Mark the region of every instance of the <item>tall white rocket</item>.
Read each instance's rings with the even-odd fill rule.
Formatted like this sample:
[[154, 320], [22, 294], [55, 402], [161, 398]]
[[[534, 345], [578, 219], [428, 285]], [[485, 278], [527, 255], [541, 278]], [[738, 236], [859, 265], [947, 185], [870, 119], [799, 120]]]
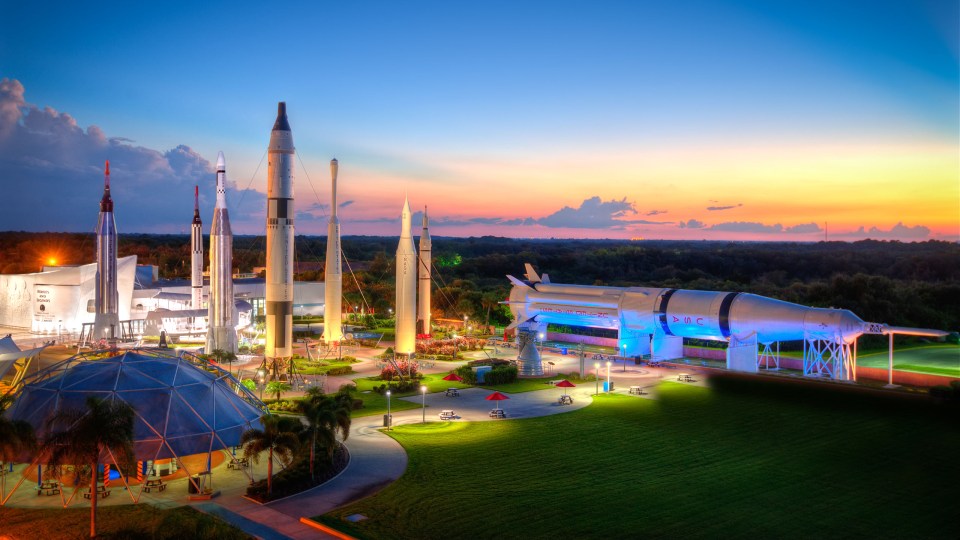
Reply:
[[417, 334], [431, 334], [431, 258], [432, 242], [428, 228], [427, 208], [425, 206], [422, 222], [422, 230], [420, 238], [418, 274], [419, 276], [418, 301]]
[[202, 308], [203, 290], [203, 251], [202, 228], [202, 221], [200, 215], [198, 201], [198, 186], [195, 186], [195, 203], [194, 214], [191, 229], [191, 305], [192, 309], [197, 310]]
[[223, 152], [219, 152], [216, 165], [216, 202], [210, 231], [210, 282], [208, 304], [208, 327], [205, 351], [209, 353], [217, 349], [236, 354], [237, 350], [236, 325], [238, 317], [234, 299], [232, 273], [232, 233], [225, 198], [226, 171]]
[[395, 353], [407, 355], [414, 353], [416, 344], [416, 311], [417, 255], [411, 233], [411, 214], [408, 201], [405, 199], [402, 215], [402, 229], [396, 256], [396, 323], [395, 332], [396, 336]]
[[118, 337], [120, 333], [118, 309], [119, 305], [117, 259], [117, 232], [110, 189], [110, 174], [109, 161], [106, 160], [104, 190], [101, 201], [96, 233], [97, 265], [95, 299], [95, 313], [93, 335], [94, 339]]
[[295, 150], [290, 126], [287, 119], [285, 102], [279, 102], [277, 117], [271, 133], [268, 151], [268, 176], [266, 242], [266, 296], [265, 300], [266, 316], [265, 362], [273, 371], [273, 376], [277, 376], [278, 360], [291, 359], [293, 352], [292, 334], [293, 296], [294, 208], [293, 177], [293, 159]]
[[340, 224], [337, 215], [337, 189], [338, 161], [334, 159], [330, 162], [332, 194], [331, 199], [331, 214], [328, 224], [328, 228], [325, 273], [325, 297], [324, 328], [323, 341], [328, 344], [342, 341], [342, 267], [340, 237]]

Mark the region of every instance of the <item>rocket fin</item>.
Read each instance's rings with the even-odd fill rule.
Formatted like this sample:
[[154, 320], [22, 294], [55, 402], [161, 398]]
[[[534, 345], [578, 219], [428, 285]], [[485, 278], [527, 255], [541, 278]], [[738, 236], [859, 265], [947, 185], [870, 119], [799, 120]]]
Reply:
[[525, 263], [525, 278], [532, 283], [538, 283], [542, 281], [540, 277], [534, 269], [530, 263]]
[[542, 277], [542, 283], [546, 284], [550, 284], [551, 282], [548, 274], [544, 273]]
[[510, 275], [505, 276], [510, 280], [513, 285], [521, 287], [530, 288], [528, 284]]

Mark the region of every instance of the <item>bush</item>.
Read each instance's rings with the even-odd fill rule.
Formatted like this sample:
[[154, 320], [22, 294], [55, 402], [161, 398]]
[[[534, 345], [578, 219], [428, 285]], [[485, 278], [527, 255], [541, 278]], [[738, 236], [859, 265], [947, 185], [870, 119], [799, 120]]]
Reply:
[[475, 385], [476, 383], [476, 373], [469, 365], [458, 367], [455, 371], [455, 373], [462, 378], [466, 384]]
[[518, 370], [516, 366], [497, 366], [484, 374], [484, 385], [497, 385], [513, 383], [517, 380]]
[[[399, 361], [397, 365], [401, 374], [414, 378], [419, 378], [418, 368], [418, 364], [405, 361]], [[387, 364], [382, 370], [380, 376], [381, 380], [391, 380], [398, 377], [398, 373], [393, 364]]]
[[298, 412], [299, 410], [298, 404], [299, 400], [266, 400], [265, 403], [269, 411], [288, 412]]
[[[347, 451], [343, 445], [339, 445], [332, 459], [328, 459], [325, 452], [318, 452], [316, 456], [316, 466], [317, 482], [313, 483], [310, 478], [308, 452], [301, 452], [294, 458], [294, 462], [288, 467], [274, 474], [272, 482], [273, 486], [273, 491], [269, 499], [266, 494], [267, 484], [266, 478], [255, 482], [247, 488], [247, 495], [261, 502], [282, 498], [303, 491], [328, 480], [345, 468], [349, 460]], [[279, 468], [275, 467], [274, 472]]]
[[345, 375], [354, 373], [354, 372], [351, 366], [333, 366], [325, 370], [321, 369], [321, 373], [325, 373], [330, 376], [334, 376]]

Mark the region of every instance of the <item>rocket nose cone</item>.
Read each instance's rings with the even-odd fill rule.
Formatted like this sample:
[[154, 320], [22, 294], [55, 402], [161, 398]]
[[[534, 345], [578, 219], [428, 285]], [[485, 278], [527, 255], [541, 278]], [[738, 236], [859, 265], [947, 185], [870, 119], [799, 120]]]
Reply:
[[219, 153], [218, 151], [218, 156], [216, 166], [218, 171], [225, 170], [225, 160], [224, 155], [222, 151], [220, 151]]
[[288, 121], [286, 111], [286, 106], [285, 102], [278, 102], [278, 111], [277, 116], [273, 130], [276, 131], [291, 131]]

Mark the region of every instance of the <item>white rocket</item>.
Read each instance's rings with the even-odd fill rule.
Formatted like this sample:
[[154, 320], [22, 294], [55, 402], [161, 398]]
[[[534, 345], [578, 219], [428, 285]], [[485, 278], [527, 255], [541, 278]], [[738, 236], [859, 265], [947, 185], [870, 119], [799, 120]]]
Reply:
[[422, 230], [420, 238], [418, 274], [419, 276], [417, 334], [431, 334], [431, 257], [432, 243], [428, 228], [427, 208], [425, 206], [422, 223]]
[[225, 198], [225, 189], [226, 177], [224, 156], [219, 152], [216, 166], [216, 201], [210, 233], [210, 282], [208, 304], [208, 327], [205, 351], [209, 353], [217, 349], [236, 354], [237, 350], [236, 328], [237, 316], [233, 291], [232, 268], [232, 233]]
[[330, 164], [332, 181], [331, 214], [328, 225], [325, 277], [325, 297], [324, 328], [323, 341], [328, 344], [342, 341], [342, 267], [340, 237], [340, 224], [337, 215], [337, 189], [338, 161], [334, 158]]
[[416, 339], [416, 309], [417, 255], [411, 234], [411, 214], [408, 201], [405, 199], [402, 215], [402, 229], [396, 256], [396, 324], [395, 328], [396, 340], [394, 349], [396, 354], [409, 355], [415, 353]]
[[118, 310], [119, 306], [117, 263], [117, 232], [110, 189], [110, 176], [109, 161], [106, 160], [104, 192], [100, 204], [100, 209], [96, 234], [97, 250], [97, 265], [95, 299], [95, 313], [93, 335], [94, 339], [118, 337], [120, 331]]
[[273, 369], [273, 376], [277, 376], [278, 359], [288, 359], [292, 357], [293, 275], [294, 226], [293, 159], [295, 150], [290, 126], [287, 119], [285, 102], [279, 102], [277, 117], [271, 133], [268, 151], [268, 188], [266, 236], [266, 296], [265, 300], [266, 322], [265, 363]]
[[200, 215], [198, 203], [198, 186], [195, 186], [195, 205], [191, 231], [191, 308], [195, 310], [201, 309], [202, 305], [203, 289], [203, 274], [202, 276], [203, 261], [202, 221]]

